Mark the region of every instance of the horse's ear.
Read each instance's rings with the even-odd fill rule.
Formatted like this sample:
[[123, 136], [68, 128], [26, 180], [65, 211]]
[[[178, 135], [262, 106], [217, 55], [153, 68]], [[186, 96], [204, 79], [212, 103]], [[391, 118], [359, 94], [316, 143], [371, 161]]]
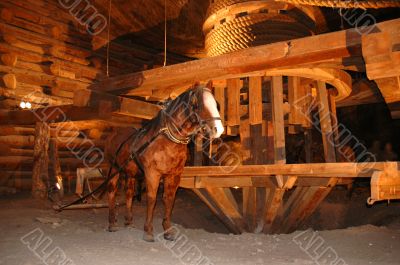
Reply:
[[197, 96], [192, 96], [190, 100], [191, 100], [191, 105], [197, 107], [198, 105], [198, 100]]
[[213, 88], [213, 81], [211, 80], [207, 82], [206, 87], [207, 88], [210, 90], [214, 89]]

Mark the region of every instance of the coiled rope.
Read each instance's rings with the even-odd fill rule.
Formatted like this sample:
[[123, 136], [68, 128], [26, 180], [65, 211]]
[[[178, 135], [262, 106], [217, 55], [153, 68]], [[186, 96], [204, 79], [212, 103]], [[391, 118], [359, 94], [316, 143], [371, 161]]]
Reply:
[[396, 7], [400, 7], [400, 1], [398, 0], [341, 0], [274, 0], [280, 2], [285, 2], [290, 4], [299, 5], [305, 5], [322, 7], [341, 8], [347, 8], [374, 9], [387, 8]]

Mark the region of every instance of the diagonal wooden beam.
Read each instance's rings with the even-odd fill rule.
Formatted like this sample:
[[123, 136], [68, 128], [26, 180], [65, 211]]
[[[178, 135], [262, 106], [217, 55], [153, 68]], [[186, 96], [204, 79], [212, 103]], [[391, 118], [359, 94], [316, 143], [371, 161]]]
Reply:
[[234, 234], [240, 234], [246, 230], [246, 225], [241, 214], [240, 214], [238, 206], [236, 201], [230, 189], [228, 188], [205, 188], [210, 198], [219, 210], [220, 210], [224, 217], [228, 219], [230, 223], [234, 224], [233, 229]]

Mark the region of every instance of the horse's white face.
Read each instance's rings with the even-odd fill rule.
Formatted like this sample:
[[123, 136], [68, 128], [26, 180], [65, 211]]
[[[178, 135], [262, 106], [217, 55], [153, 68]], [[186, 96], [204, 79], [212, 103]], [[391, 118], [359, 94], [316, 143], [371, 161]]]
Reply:
[[[213, 118], [220, 118], [220, 115], [217, 107], [217, 103], [212, 93], [208, 91], [204, 91], [203, 94], [203, 102], [204, 106], [208, 111]], [[212, 128], [211, 129], [211, 134], [210, 132], [212, 138], [218, 138], [221, 136], [224, 131], [224, 127], [221, 121], [222, 120], [214, 120], [210, 122]]]

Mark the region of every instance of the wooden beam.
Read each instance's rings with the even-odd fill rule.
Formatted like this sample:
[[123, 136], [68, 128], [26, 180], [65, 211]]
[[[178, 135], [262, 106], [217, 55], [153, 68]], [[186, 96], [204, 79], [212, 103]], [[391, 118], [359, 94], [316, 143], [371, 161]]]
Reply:
[[208, 194], [206, 190], [202, 189], [192, 189], [193, 192], [202, 200], [215, 216], [217, 216], [220, 221], [225, 224], [225, 225], [229, 230], [231, 232], [236, 234], [240, 234], [240, 232], [237, 228], [236, 224], [230, 219], [225, 216], [218, 207], [218, 206], [212, 199]]
[[[228, 166], [214, 166], [192, 167], [185, 167], [184, 171], [182, 175], [182, 178], [196, 176], [201, 177], [218, 178], [230, 176], [241, 176], [245, 177], [250, 176], [256, 177], [282, 175], [317, 177], [320, 178], [330, 178], [335, 176], [339, 176], [342, 178], [365, 177], [370, 177], [374, 171], [382, 171], [384, 167], [384, 162], [378, 162], [374, 163], [371, 162], [367, 163], [321, 163], [299, 164], [286, 164], [278, 165], [274, 164], [268, 165], [250, 165]], [[391, 162], [396, 164], [400, 167], [400, 162]]]
[[32, 177], [32, 196], [36, 199], [47, 199], [48, 183], [49, 179], [48, 172], [48, 168], [49, 160], [48, 153], [50, 134], [50, 128], [46, 123], [42, 122], [38, 122], [36, 125], [35, 141], [34, 148], [34, 161]]
[[[285, 138], [284, 113], [283, 110], [283, 81], [282, 76], [274, 76], [272, 79], [271, 93], [272, 101], [272, 120], [274, 132], [274, 164], [279, 165], [286, 163]], [[267, 189], [265, 203], [263, 221], [264, 221], [263, 232], [266, 233], [270, 232], [272, 225], [276, 218], [278, 211], [282, 204], [282, 201], [285, 191], [284, 187], [289, 177], [280, 174], [275, 177], [277, 182], [277, 186], [270, 189]]]
[[240, 96], [241, 80], [237, 78], [233, 79], [231, 79], [227, 80], [227, 99], [228, 103], [227, 108], [227, 126], [236, 126], [240, 125]]
[[288, 101], [290, 105], [289, 122], [289, 124], [294, 125], [298, 125], [302, 124], [302, 116], [303, 114], [301, 113], [302, 109], [298, 104], [300, 101], [302, 94], [303, 94], [301, 90], [302, 90], [299, 77], [290, 77], [289, 75], [288, 80]]
[[[301, 199], [296, 202], [293, 207], [295, 209], [285, 214], [285, 220], [282, 228], [284, 231], [291, 232], [304, 222], [311, 215], [330, 192], [333, 186], [335, 186], [338, 181], [337, 175], [327, 179], [326, 183], [320, 186], [312, 187], [307, 188]], [[321, 132], [324, 149], [324, 155], [326, 163], [331, 163], [336, 162], [335, 139], [335, 133], [333, 129], [337, 121], [335, 101], [330, 99], [330, 95], [326, 88], [326, 84], [322, 82], [318, 81], [317, 86], [317, 94], [319, 114]]]
[[250, 187], [243, 187], [242, 189], [242, 193], [243, 217], [246, 221], [248, 229], [250, 232], [254, 232], [257, 226], [257, 188], [252, 186]]
[[249, 119], [250, 125], [262, 124], [263, 118], [263, 111], [262, 106], [263, 108], [262, 97], [262, 77], [249, 77]]
[[325, 83], [319, 81], [317, 84], [317, 95], [319, 107], [319, 115], [321, 131], [324, 148], [324, 153], [325, 161], [329, 163], [336, 162], [334, 139], [333, 122], [332, 117], [336, 117], [331, 110], [331, 105], [330, 105], [328, 92]]
[[110, 113], [102, 115], [99, 114], [99, 110], [94, 108], [86, 107], [80, 107], [68, 105], [66, 106], [61, 106], [47, 107], [38, 109], [30, 110], [20, 110], [0, 111], [0, 125], [33, 125], [37, 122], [53, 123], [70, 121], [87, 120], [103, 118], [107, 118], [112, 115]]
[[281, 206], [282, 206], [282, 202], [285, 191], [286, 190], [282, 188], [272, 187], [274, 188], [267, 189], [267, 192], [265, 206], [264, 221], [263, 232], [266, 233], [270, 233], [274, 222], [278, 214], [278, 212]]
[[[244, 76], [252, 72], [282, 67], [292, 67], [296, 65], [335, 58], [339, 58], [361, 56], [361, 39], [360, 29], [357, 28], [293, 40], [264, 45], [220, 56], [193, 61], [152, 70], [119, 76], [107, 79], [102, 82], [93, 85], [91, 89], [107, 92], [114, 92], [123, 91], [128, 94], [148, 93], [151, 96], [153, 90], [165, 89], [173, 87], [184, 86], [189, 86], [197, 81], [201, 81], [219, 78], [227, 78]], [[397, 19], [380, 23], [361, 29], [366, 34], [372, 31], [386, 31], [394, 35], [400, 24], [400, 19]]]
[[155, 117], [161, 109], [161, 106], [138, 100], [134, 99], [127, 98], [114, 96], [109, 94], [88, 90], [78, 90], [74, 92], [74, 106], [85, 107], [98, 108], [102, 103], [106, 102], [110, 104], [110, 111], [117, 114], [131, 116], [146, 119], [151, 119]]
[[214, 86], [214, 96], [219, 105], [219, 111], [222, 121], [223, 124], [225, 124], [226, 119], [225, 115], [226, 111], [226, 103], [225, 90], [227, 86], [226, 81], [222, 82], [213, 82]]
[[220, 210], [226, 218], [228, 218], [231, 223], [235, 224], [234, 229], [234, 234], [240, 234], [244, 232], [246, 228], [246, 225], [241, 214], [240, 214], [238, 206], [234, 198], [232, 193], [229, 188], [206, 188], [207, 192], [210, 197]]
[[[283, 106], [283, 81], [282, 76], [273, 76], [272, 79], [271, 95], [272, 99], [272, 120], [274, 133], [274, 164], [286, 164], [285, 135], [284, 117]], [[284, 177], [281, 175], [276, 175], [278, 187], [283, 188], [284, 184]]]

